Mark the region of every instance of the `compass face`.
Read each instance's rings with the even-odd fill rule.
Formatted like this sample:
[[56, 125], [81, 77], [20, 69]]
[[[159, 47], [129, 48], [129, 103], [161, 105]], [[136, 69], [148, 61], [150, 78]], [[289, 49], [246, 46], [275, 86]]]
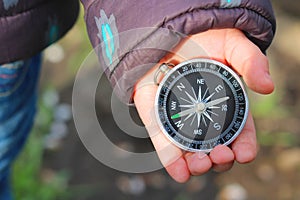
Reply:
[[210, 152], [213, 148], [219, 144], [228, 145], [236, 138], [241, 131], [246, 121], [248, 113], [248, 102], [246, 94], [241, 81], [237, 75], [228, 67], [223, 64], [213, 60], [205, 59], [194, 59], [182, 63], [176, 66], [169, 71], [161, 82], [156, 97], [156, 115], [159, 124], [164, 134], [174, 143], [181, 148], [188, 151], [199, 151]]

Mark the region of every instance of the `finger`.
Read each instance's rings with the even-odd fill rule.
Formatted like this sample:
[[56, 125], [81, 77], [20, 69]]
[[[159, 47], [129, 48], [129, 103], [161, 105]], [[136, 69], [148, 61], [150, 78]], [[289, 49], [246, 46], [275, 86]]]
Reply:
[[213, 169], [218, 172], [225, 171], [229, 170], [232, 166], [235, 158], [234, 154], [231, 149], [227, 146], [223, 145], [218, 145], [211, 151], [209, 156], [213, 164]]
[[169, 165], [165, 167], [170, 176], [176, 181], [180, 183], [184, 183], [188, 181], [190, 177], [190, 173], [185, 160], [183, 157], [178, 158], [176, 161]]
[[266, 94], [271, 93], [274, 89], [274, 84], [271, 78], [269, 71], [269, 66], [267, 58], [256, 45], [249, 40], [241, 31], [233, 30], [228, 30], [226, 35], [224, 51], [225, 58], [228, 63], [239, 73], [243, 76], [244, 80], [248, 86], [250, 88], [254, 91], [259, 93]]
[[212, 163], [207, 154], [201, 152], [197, 152], [195, 153], [187, 153], [185, 156], [186, 161], [190, 172], [192, 175], [197, 176], [201, 175], [209, 171], [212, 166]]
[[234, 152], [235, 158], [239, 163], [248, 163], [254, 160], [257, 154], [258, 148], [258, 144], [257, 144], [255, 127], [253, 119], [251, 113], [249, 113], [247, 121], [242, 132], [241, 133], [232, 144], [232, 151]]
[[209, 156], [211, 160], [214, 164], [223, 164], [231, 162], [235, 159], [234, 155], [232, 151], [228, 146], [223, 145], [219, 145], [215, 147], [214, 147], [210, 153]]

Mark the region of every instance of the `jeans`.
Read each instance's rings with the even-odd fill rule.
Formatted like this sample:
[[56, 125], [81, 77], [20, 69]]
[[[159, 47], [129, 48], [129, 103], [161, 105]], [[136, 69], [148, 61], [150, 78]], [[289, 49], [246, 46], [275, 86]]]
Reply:
[[19, 61], [7, 64], [0, 65], [0, 200], [8, 200], [12, 199], [12, 196], [10, 188], [10, 170], [12, 163], [23, 147], [34, 120], [34, 116], [36, 111], [37, 89], [38, 80], [41, 63], [41, 55], [37, 55], [27, 60]]

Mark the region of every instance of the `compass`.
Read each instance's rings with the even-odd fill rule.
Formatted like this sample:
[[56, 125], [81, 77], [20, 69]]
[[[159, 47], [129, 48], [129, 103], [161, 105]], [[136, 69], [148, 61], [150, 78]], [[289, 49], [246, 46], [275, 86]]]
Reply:
[[194, 152], [201, 151], [208, 153], [216, 146], [220, 144], [228, 145], [239, 135], [245, 124], [248, 114], [248, 99], [242, 82], [237, 74], [227, 66], [214, 60], [206, 59], [193, 59], [181, 63], [173, 67], [171, 64], [162, 64], [156, 74], [154, 79], [157, 81], [161, 74], [165, 74], [159, 85], [155, 101], [155, 111], [159, 126], [168, 139], [183, 150]]

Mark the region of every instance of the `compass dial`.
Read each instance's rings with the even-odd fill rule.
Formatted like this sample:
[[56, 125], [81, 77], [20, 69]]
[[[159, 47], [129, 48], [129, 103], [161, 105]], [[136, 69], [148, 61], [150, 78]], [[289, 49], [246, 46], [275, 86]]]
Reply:
[[241, 131], [246, 121], [248, 112], [248, 102], [245, 90], [239, 77], [228, 67], [223, 64], [213, 60], [205, 59], [195, 59], [181, 63], [170, 70], [163, 79], [160, 84], [156, 97], [156, 115], [160, 126], [164, 134], [173, 142], [182, 149], [189, 151], [199, 151], [210, 152], [213, 148], [219, 144], [228, 145], [236, 138]]

